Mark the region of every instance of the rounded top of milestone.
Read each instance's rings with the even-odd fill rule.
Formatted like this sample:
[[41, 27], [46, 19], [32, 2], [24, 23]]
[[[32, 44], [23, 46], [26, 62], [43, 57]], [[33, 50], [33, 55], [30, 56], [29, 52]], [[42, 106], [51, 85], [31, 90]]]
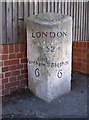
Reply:
[[33, 15], [29, 17], [28, 22], [30, 20], [36, 23], [40, 24], [49, 25], [53, 25], [58, 24], [64, 21], [68, 18], [71, 18], [69, 16], [56, 13], [48, 12], [46, 13], [41, 13], [37, 15]]

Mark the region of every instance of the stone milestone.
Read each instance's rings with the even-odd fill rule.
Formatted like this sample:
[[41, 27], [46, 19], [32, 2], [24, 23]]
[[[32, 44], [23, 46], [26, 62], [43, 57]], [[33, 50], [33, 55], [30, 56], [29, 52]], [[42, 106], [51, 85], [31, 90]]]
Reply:
[[35, 95], [48, 102], [64, 94], [69, 92], [71, 89], [71, 69], [72, 45], [72, 18], [68, 16], [56, 13], [40, 13], [42, 14], [34, 15], [28, 18], [27, 29], [27, 48], [28, 68], [28, 87]]

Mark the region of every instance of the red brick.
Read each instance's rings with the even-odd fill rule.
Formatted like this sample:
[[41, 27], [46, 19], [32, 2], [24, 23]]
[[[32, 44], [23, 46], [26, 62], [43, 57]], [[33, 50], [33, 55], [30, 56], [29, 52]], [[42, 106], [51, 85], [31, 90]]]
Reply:
[[82, 50], [84, 49], [80, 48], [79, 47], [78, 52], [82, 53], [84, 51]]
[[8, 83], [8, 78], [4, 78], [3, 80], [2, 78], [2, 84], [4, 84]]
[[89, 52], [87, 55], [87, 59], [89, 59]]
[[23, 80], [24, 79], [24, 75], [19, 75], [18, 77], [17, 75], [17, 80]]
[[85, 59], [84, 57], [83, 62], [84, 63], [88, 63], [88, 59]]
[[83, 48], [84, 44], [82, 40], [82, 42], [80, 41], [79, 40], [78, 45], [80, 48]]
[[2, 55], [0, 55], [0, 60], [2, 60]]
[[13, 87], [19, 85], [19, 81], [14, 81], [16, 82], [11, 82], [10, 85], [10, 87]]
[[16, 77], [11, 77], [9, 78], [10, 82], [15, 82], [16, 81]]
[[8, 53], [9, 52], [8, 47], [10, 45], [3, 45], [3, 53]]
[[2, 79], [0, 79], [0, 86], [2, 83]]
[[87, 64], [87, 69], [89, 69], [89, 64]]
[[87, 73], [89, 76], [89, 70], [88, 68]]
[[89, 42], [87, 42], [87, 48], [89, 48]]
[[13, 53], [14, 51], [14, 45], [9, 45], [9, 53]]
[[73, 49], [72, 53], [73, 52], [77, 52], [78, 50], [77, 49]]
[[78, 59], [77, 57], [78, 62], [82, 62], [81, 63], [83, 62], [83, 58], [79, 57]]
[[17, 91], [18, 90], [22, 87], [20, 83], [19, 86], [16, 86]]
[[25, 80], [21, 80], [21, 84], [27, 85], [27, 79], [23, 79]]
[[81, 57], [82, 58], [83, 57], [83, 53], [82, 53], [78, 51], [76, 54], [77, 57]]
[[5, 78], [5, 74], [3, 72], [2, 74], [2, 78]]
[[2, 67], [3, 63], [1, 61], [0, 63], [0, 67]]
[[82, 49], [84, 53], [87, 53], [89, 51], [85, 48], [83, 49]]
[[87, 63], [83, 63], [81, 66], [81, 70], [82, 68], [86, 69], [88, 64]]
[[10, 89], [10, 93], [14, 92], [18, 89], [15, 87], [11, 87]]
[[86, 52], [89, 54], [89, 47]]
[[73, 56], [78, 56], [76, 54], [77, 52], [73, 50], [73, 54], [72, 52]]
[[[84, 59], [87, 59], [87, 53], [84, 53], [83, 51], [82, 56]], [[80, 56], [79, 55], [79, 57], [80, 57]]]
[[5, 88], [11, 89], [9, 88], [19, 85], [19, 81], [13, 81], [13, 82], [5, 84]]
[[73, 49], [77, 48], [76, 47], [74, 42], [73, 41], [72, 48]]
[[2, 60], [7, 60], [8, 58], [8, 54], [4, 55], [2, 55]]
[[23, 69], [23, 65], [22, 64], [18, 64], [20, 65], [17, 65], [16, 69]]
[[78, 42], [78, 47], [81, 48], [83, 47], [83, 42], [79, 41]]
[[4, 89], [3, 88], [2, 93], [3, 96], [9, 94], [9, 92], [10, 94], [9, 89]]
[[11, 61], [8, 60], [4, 61], [4, 66], [8, 66], [10, 62]]
[[2, 72], [5, 72], [9, 70], [9, 67], [3, 67], [2, 70]]
[[27, 73], [27, 69], [23, 69], [22, 71], [21, 69], [21, 74], [23, 74]]
[[6, 83], [5, 86], [6, 89], [10, 89], [11, 83]]
[[2, 85], [0, 85], [0, 90], [2, 90]]
[[20, 52], [26, 52], [26, 45], [22, 44], [20, 46]]
[[19, 60], [17, 59], [15, 60], [11, 60], [9, 61], [9, 65], [12, 65], [19, 64]]
[[73, 41], [73, 46], [77, 47], [76, 46], [76, 42], [74, 41]]
[[15, 59], [16, 58], [16, 54], [10, 54], [9, 57], [9, 59]]
[[21, 63], [27, 63], [27, 59], [21, 59]]
[[28, 74], [24, 74], [24, 78], [28, 78]]
[[87, 41], [83, 42], [83, 48], [87, 48], [87, 42], [85, 42]]
[[2, 86], [2, 89], [4, 89], [4, 83]]
[[72, 60], [73, 58], [73, 62], [77, 62], [78, 60], [79, 59], [75, 56], [73, 56]]
[[0, 79], [2, 79], [3, 78], [3, 74], [0, 74]]
[[79, 46], [78, 42], [76, 40], [75, 45], [77, 49]]
[[15, 76], [20, 75], [20, 71], [18, 70], [14, 71], [11, 73], [11, 76]]
[[3, 45], [0, 45], [0, 54], [2, 54], [3, 50]]
[[16, 44], [15, 47], [15, 52], [18, 53], [19, 51], [19, 44]]
[[27, 58], [27, 53], [25, 53], [24, 55], [23, 53], [23, 58], [27, 59], [25, 58]]
[[27, 64], [24, 64], [24, 68], [27, 69]]
[[10, 71], [16, 70], [16, 65], [12, 65], [14, 66], [10, 66]]
[[6, 74], [5, 72], [5, 77], [10, 77], [11, 72], [7, 72]]
[[0, 90], [0, 97], [2, 97], [2, 90]]
[[86, 74], [87, 74], [87, 68], [82, 68], [80, 72]]
[[24, 54], [23, 56], [23, 53], [18, 53], [17, 56], [17, 58], [23, 58]]
[[21, 83], [22, 80], [21, 80], [19, 86], [21, 87], [19, 88], [25, 87], [25, 85]]
[[81, 65], [80, 72], [85, 73], [87, 73], [87, 63], [86, 65], [85, 63]]
[[73, 63], [73, 70], [78, 71], [80, 70], [80, 66], [79, 63]]
[[77, 62], [79, 67], [81, 67], [82, 63], [78, 61], [79, 62]]

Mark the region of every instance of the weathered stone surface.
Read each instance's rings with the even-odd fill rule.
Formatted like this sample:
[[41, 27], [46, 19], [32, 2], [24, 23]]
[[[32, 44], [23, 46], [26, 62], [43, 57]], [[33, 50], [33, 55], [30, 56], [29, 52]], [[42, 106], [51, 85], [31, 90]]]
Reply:
[[27, 48], [28, 68], [28, 86], [31, 91], [36, 95], [41, 98], [49, 102], [55, 98], [66, 93], [70, 91], [71, 87], [71, 66], [72, 46], [72, 21], [71, 17], [55, 13], [43, 13], [45, 14], [41, 14], [29, 17], [27, 27]]

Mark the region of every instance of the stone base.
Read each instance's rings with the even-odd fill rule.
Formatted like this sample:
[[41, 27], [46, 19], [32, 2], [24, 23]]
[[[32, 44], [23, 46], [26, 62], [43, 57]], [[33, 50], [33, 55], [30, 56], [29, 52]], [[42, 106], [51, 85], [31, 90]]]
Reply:
[[54, 86], [53, 84], [53, 88], [50, 89], [51, 85], [45, 84], [47, 83], [42, 83], [40, 86], [39, 84], [37, 88], [34, 83], [33, 86], [31, 82], [31, 85], [29, 82], [28, 87], [31, 91], [33, 93], [38, 97], [46, 101], [46, 102], [50, 102], [58, 97], [63, 95], [69, 92], [70, 92], [71, 88], [71, 81], [68, 85], [68, 83], [66, 84], [65, 82], [65, 84], [60, 86], [60, 85], [54, 87]]
[[[53, 68], [45, 68], [44, 70], [44, 67], [42, 67], [39, 69], [38, 70], [40, 71], [36, 71], [39, 72], [36, 74], [39, 74], [39, 77], [35, 79], [35, 74], [34, 74], [35, 72], [31, 73], [31, 71], [35, 71], [37, 67], [36, 65], [28, 65], [28, 75], [29, 73], [28, 79], [29, 79], [28, 83], [28, 87], [35, 95], [44, 100], [48, 102], [49, 102], [58, 97], [64, 94], [69, 92], [71, 88], [71, 74], [70, 74], [66, 72], [62, 77], [63, 78], [58, 78], [61, 77], [60, 75], [59, 77], [55, 74], [59, 72], [56, 68], [52, 69]], [[49, 77], [48, 74], [44, 71], [49, 71], [49, 75], [50, 75]], [[61, 74], [61, 73], [62, 72], [58, 73]]]

